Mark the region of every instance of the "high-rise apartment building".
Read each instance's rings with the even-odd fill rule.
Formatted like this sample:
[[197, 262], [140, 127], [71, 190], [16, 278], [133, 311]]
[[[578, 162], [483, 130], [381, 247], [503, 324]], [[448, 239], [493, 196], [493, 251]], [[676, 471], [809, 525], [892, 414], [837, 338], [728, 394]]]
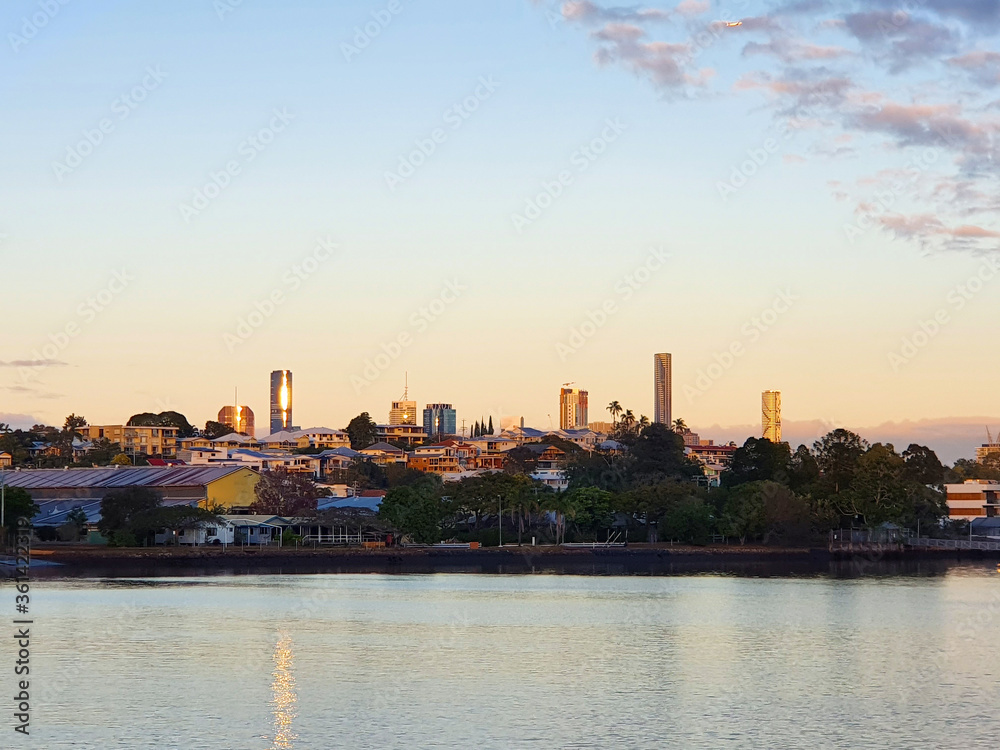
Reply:
[[417, 425], [417, 402], [408, 399], [408, 375], [407, 373], [404, 389], [404, 393], [401, 399], [393, 402], [389, 415], [389, 426], [408, 425]]
[[588, 392], [580, 389], [563, 387], [560, 391], [560, 429], [573, 429], [588, 428]]
[[451, 404], [441, 403], [439, 404], [428, 404], [423, 411], [423, 423], [424, 431], [430, 440], [436, 440], [442, 437], [457, 434], [457, 413]]
[[245, 405], [238, 405], [236, 406], [224, 406], [219, 412], [217, 421], [222, 424], [229, 426], [234, 432], [254, 437], [255, 435], [255, 418], [254, 413], [250, 407]]
[[654, 355], [654, 422], [672, 426], [672, 355], [668, 353], [659, 353]]
[[767, 390], [762, 393], [762, 437], [767, 439], [774, 443], [778, 443], [782, 441], [781, 428], [781, 391]]
[[293, 405], [293, 379], [291, 370], [279, 370], [271, 372], [270, 391], [270, 434], [293, 429], [292, 409]]

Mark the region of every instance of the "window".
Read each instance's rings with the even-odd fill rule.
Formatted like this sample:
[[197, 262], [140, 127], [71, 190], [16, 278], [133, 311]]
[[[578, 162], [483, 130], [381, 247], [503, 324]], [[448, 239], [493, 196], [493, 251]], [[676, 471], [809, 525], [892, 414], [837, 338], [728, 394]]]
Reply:
[[217, 529], [213, 527], [209, 527], [206, 532], [206, 536], [210, 538], [218, 536], [217, 535]]

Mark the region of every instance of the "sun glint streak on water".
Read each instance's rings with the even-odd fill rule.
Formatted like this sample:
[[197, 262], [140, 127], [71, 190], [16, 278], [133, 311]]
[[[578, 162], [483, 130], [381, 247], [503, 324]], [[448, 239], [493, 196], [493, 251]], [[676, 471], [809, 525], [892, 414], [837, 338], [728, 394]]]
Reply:
[[292, 725], [296, 716], [295, 705], [297, 700], [294, 677], [292, 671], [293, 663], [292, 640], [287, 634], [282, 634], [275, 647], [273, 658], [275, 665], [272, 686], [272, 700], [275, 734], [272, 745], [273, 749], [287, 749], [293, 747], [293, 743], [297, 736], [293, 730]]

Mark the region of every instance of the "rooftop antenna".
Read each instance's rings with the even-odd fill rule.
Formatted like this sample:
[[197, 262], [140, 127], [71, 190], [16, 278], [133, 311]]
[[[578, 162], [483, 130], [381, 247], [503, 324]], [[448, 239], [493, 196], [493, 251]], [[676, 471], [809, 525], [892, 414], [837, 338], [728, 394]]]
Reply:
[[405, 401], [408, 400], [408, 371], [406, 371], [404, 375], [404, 392], [403, 396], [401, 400]]

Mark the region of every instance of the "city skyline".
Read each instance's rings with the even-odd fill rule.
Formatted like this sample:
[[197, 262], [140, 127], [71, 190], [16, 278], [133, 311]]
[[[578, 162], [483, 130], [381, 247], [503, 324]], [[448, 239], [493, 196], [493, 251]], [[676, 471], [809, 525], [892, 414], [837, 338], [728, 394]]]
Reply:
[[[255, 376], [279, 361], [311, 376], [295, 392], [314, 422], [336, 424], [394, 400], [404, 372], [418, 373], [463, 413], [523, 414], [528, 423], [548, 426], [552, 383], [585, 380], [596, 405], [615, 399], [650, 418], [648, 356], [667, 345], [673, 353], [674, 415], [704, 430], [755, 425], [761, 388], [780, 381], [800, 420], [863, 427], [927, 420], [903, 438], [924, 442], [937, 424], [973, 449], [985, 424], [1000, 423], [992, 398], [989, 299], [996, 268], [980, 252], [997, 228], [941, 215], [937, 224], [913, 220], [929, 184], [958, 185], [948, 167], [976, 147], [984, 164], [992, 152], [979, 141], [910, 142], [905, 133], [941, 130], [940, 89], [922, 84], [943, 78], [977, 101], [990, 92], [966, 64], [991, 29], [930, 8], [968, 31], [951, 55], [919, 64], [827, 21], [837, 13], [808, 8], [723, 33], [698, 3], [660, 19], [638, 14], [630, 20], [649, 42], [710, 41], [696, 56], [713, 80], [688, 71], [692, 96], [627, 64], [610, 41], [604, 66], [593, 63], [607, 16], [583, 5], [497, 3], [408, 6], [357, 57], [342, 51], [373, 11], [362, 2], [281, 4], [263, 0], [220, 18], [208, 7], [174, 4], [156, 18], [161, 33], [150, 37], [145, 15], [63, 12], [9, 58], [11, 73], [0, 85], [8, 100], [23, 102], [22, 117], [0, 124], [0, 132], [20, 147], [9, 155], [0, 225], [7, 274], [42, 283], [54, 303], [32, 311], [33, 325], [8, 330], [0, 360], [0, 421], [22, 426], [58, 422], [71, 410], [103, 420], [170, 408], [208, 419], [236, 383], [261, 414], [269, 396]], [[821, 42], [844, 83], [830, 92], [845, 115], [820, 96], [814, 123], [789, 118], [788, 59], [806, 60], [792, 32], [810, 24], [823, 29]], [[343, 309], [367, 310], [360, 323], [338, 330], [337, 348], [316, 347], [312, 322], [330, 314], [331, 302]], [[568, 166], [573, 180], [521, 231], [512, 222]], [[180, 214], [233, 157], [241, 172], [194, 216]], [[438, 124], [445, 138], [400, 184], [386, 184]], [[888, 178], [931, 149], [913, 194], [896, 195]], [[106, 118], [112, 126], [70, 172], [52, 169]], [[466, 361], [494, 363], [476, 374], [440, 367], [441, 353], [460, 341]], [[891, 204], [901, 212], [894, 234], [858, 206]], [[844, 390], [827, 362], [840, 361], [865, 388]], [[429, 30], [446, 61], [413, 59]], [[971, 135], [986, 127], [970, 105], [953, 116]], [[7, 292], [11, 312], [32, 306], [28, 284]], [[21, 29], [24, 10], [0, 8], [0, 28]], [[485, 24], [477, 39], [447, 32], [463, 19]], [[368, 101], [347, 121], [332, 101]], [[747, 2], [746, 17], [773, 18], [771, 5]], [[698, 325], [680, 325], [667, 310], [696, 312]], [[270, 62], [251, 51], [265, 44], [284, 51]], [[889, 108], [881, 118], [861, 111], [862, 102]], [[532, 362], [531, 372], [504, 365], [516, 357]], [[119, 385], [108, 388], [107, 362], [114, 361]], [[184, 53], [169, 42], [173, 33], [189, 39]], [[524, 114], [545, 111], [544, 127]]]

